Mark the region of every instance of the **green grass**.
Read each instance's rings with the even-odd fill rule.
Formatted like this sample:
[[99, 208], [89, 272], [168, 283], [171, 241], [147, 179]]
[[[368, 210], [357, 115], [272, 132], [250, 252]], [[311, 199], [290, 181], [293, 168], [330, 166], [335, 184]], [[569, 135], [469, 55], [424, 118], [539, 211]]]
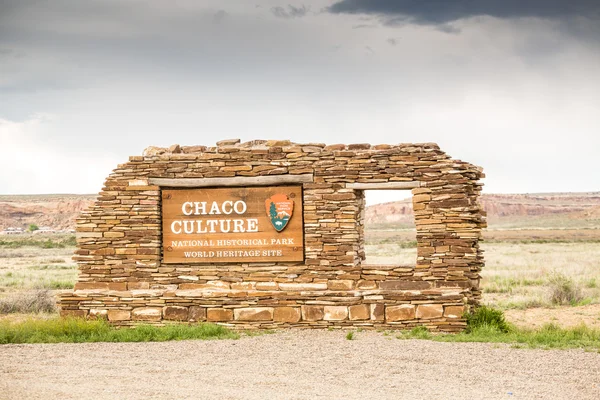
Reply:
[[353, 340], [354, 338], [354, 332], [352, 331], [348, 332], [347, 333], [345, 337], [347, 340]]
[[418, 327], [408, 331], [400, 333], [396, 338], [403, 339], [422, 339], [443, 342], [473, 342], [506, 343], [518, 348], [567, 349], [577, 348], [600, 351], [600, 330], [590, 328], [584, 325], [573, 328], [562, 328], [554, 324], [547, 324], [537, 329], [526, 329], [518, 328], [506, 322], [502, 311], [486, 307], [481, 307], [474, 313], [467, 316], [467, 329], [463, 332], [456, 334], [433, 334], [424, 327]]
[[17, 322], [13, 322], [5, 320], [0, 321], [0, 344], [19, 343], [52, 343], [115, 342], [154, 342], [175, 340], [208, 339], [237, 339], [240, 335], [222, 326], [206, 323], [183, 325], [185, 324], [176, 324], [160, 327], [148, 325], [141, 325], [131, 328], [117, 328], [112, 326], [104, 320], [88, 320], [72, 318], [57, 318], [43, 320], [33, 319]]

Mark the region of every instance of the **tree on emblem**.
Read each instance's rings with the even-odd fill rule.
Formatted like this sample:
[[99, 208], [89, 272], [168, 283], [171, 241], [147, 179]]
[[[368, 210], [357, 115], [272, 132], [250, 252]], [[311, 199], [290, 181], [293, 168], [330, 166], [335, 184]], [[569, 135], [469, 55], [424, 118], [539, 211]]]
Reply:
[[272, 225], [277, 232], [283, 231], [287, 225], [292, 215], [294, 202], [287, 197], [289, 196], [279, 193], [281, 194], [276, 194], [265, 200], [265, 206], [267, 215]]

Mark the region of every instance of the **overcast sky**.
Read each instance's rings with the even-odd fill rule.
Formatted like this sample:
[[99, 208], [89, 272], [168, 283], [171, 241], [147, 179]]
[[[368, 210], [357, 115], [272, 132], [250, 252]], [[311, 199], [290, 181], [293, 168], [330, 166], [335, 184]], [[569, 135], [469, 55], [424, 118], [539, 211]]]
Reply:
[[485, 193], [600, 191], [600, 2], [596, 0], [321, 0], [298, 2], [262, 0], [152, 1], [65, 1], [0, 0], [0, 194], [51, 193], [96, 193], [113, 167], [150, 145], [211, 145], [222, 139], [290, 139], [297, 142], [364, 143], [437, 142], [450, 156], [482, 166], [487, 174]]

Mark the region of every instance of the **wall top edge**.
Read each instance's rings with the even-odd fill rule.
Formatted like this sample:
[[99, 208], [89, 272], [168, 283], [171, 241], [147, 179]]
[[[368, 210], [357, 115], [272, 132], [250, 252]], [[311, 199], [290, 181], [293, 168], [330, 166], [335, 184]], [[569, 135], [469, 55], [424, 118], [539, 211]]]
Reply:
[[192, 146], [182, 146], [175, 144], [168, 147], [149, 146], [141, 153], [145, 157], [149, 157], [168, 154], [191, 154], [221, 152], [252, 151], [268, 150], [277, 147], [283, 147], [285, 151], [304, 153], [316, 153], [332, 151], [357, 150], [382, 151], [394, 149], [404, 149], [410, 152], [417, 151], [440, 151], [439, 146], [435, 143], [411, 143], [389, 144], [380, 144], [372, 145], [368, 143], [340, 144], [310, 143], [295, 143], [288, 140], [254, 140], [242, 143], [239, 139], [230, 139], [217, 142], [215, 146], [194, 145]]

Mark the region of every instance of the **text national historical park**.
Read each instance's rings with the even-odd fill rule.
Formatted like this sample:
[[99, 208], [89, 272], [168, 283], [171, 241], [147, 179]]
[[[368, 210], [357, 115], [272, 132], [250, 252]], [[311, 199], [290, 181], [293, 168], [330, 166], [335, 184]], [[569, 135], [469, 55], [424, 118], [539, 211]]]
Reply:
[[[241, 144], [238, 140], [225, 140], [212, 147], [175, 145], [168, 148], [148, 147], [142, 156], [134, 156], [111, 172], [94, 205], [77, 219], [79, 279], [73, 291], [62, 293], [59, 302], [62, 315], [103, 317], [116, 324], [161, 323], [168, 321], [210, 321], [241, 328], [360, 326], [364, 327], [409, 328], [422, 325], [434, 331], [459, 331], [465, 328], [464, 312], [477, 305], [482, 295], [479, 286], [483, 257], [478, 245], [486, 219], [478, 201], [483, 173], [479, 167], [451, 158], [432, 143], [391, 145], [298, 143], [257, 140]], [[364, 239], [364, 190], [412, 190], [417, 233], [417, 258], [413, 265], [370, 265], [365, 262]]]

